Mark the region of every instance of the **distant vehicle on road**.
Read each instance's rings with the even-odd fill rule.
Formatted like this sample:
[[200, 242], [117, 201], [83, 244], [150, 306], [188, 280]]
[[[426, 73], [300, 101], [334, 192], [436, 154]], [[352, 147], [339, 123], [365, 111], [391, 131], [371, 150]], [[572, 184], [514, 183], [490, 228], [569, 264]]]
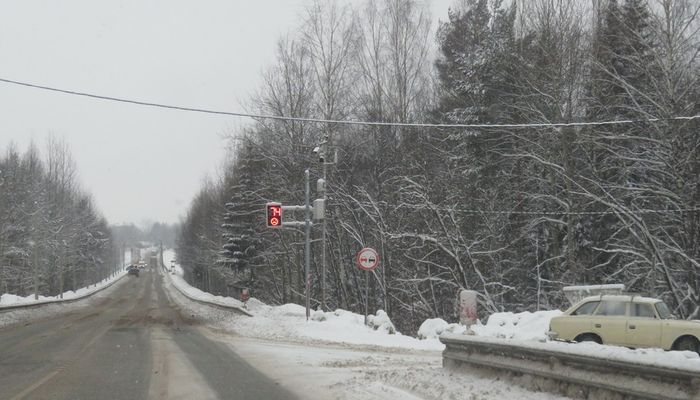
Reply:
[[128, 268], [128, 273], [129, 275], [133, 275], [137, 277], [139, 276], [139, 268], [136, 266], [133, 265]]
[[589, 341], [598, 343], [624, 346], [634, 348], [654, 347], [669, 350], [686, 350], [700, 353], [700, 321], [676, 320], [663, 300], [633, 295], [600, 295], [585, 298], [568, 309], [563, 315], [552, 318], [548, 334], [551, 339], [580, 342]]

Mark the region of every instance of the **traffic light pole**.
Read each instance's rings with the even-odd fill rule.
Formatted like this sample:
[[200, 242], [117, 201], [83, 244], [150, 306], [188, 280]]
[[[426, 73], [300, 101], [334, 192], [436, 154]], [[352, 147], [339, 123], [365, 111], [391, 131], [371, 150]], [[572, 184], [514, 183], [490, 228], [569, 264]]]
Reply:
[[327, 311], [326, 296], [326, 242], [327, 230], [325, 214], [325, 204], [327, 200], [327, 166], [330, 164], [335, 164], [337, 161], [337, 154], [336, 152], [332, 163], [328, 161], [329, 153], [332, 139], [330, 133], [326, 133], [324, 140], [321, 144], [321, 156], [320, 161], [322, 165], [322, 184], [319, 188], [323, 199], [324, 207], [321, 217], [321, 248], [322, 252], [321, 261], [321, 308], [323, 311]]
[[[311, 284], [310, 261], [310, 233], [312, 224], [312, 212], [317, 213], [323, 213], [325, 209], [325, 201], [320, 199], [315, 200], [313, 207], [310, 202], [310, 172], [308, 168], [305, 171], [305, 204], [302, 206], [295, 205], [291, 206], [285, 206], [277, 202], [270, 202], [266, 203], [267, 223], [268, 228], [299, 227], [304, 226], [305, 230], [305, 244], [304, 253], [305, 263], [304, 267], [306, 300], [306, 314], [307, 322], [310, 318], [310, 298]], [[305, 212], [305, 216], [304, 221], [285, 221], [283, 215], [283, 211], [303, 211]]]

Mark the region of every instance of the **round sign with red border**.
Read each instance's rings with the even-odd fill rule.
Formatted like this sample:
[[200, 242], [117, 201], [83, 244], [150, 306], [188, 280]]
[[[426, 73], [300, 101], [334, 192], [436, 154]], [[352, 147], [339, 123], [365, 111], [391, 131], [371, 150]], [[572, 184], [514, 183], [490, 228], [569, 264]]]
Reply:
[[379, 265], [380, 259], [377, 251], [372, 248], [363, 248], [357, 255], [356, 261], [358, 266], [361, 270], [370, 271], [375, 270]]

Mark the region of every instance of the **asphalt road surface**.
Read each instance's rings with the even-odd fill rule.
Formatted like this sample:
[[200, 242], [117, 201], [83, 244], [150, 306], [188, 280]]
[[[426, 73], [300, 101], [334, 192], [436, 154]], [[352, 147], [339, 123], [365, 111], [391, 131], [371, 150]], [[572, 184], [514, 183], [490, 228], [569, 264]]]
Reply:
[[127, 276], [104, 298], [92, 301], [92, 306], [17, 326], [0, 329], [0, 399], [7, 400], [31, 399], [62, 400], [123, 399], [127, 400], [150, 399], [178, 399], [197, 400], [220, 399], [292, 399], [296, 397], [272, 380], [257, 371], [225, 345], [203, 335], [197, 326], [197, 321], [180, 312], [179, 307], [168, 298], [161, 284], [162, 277], [155, 271], [144, 271], [140, 277]]

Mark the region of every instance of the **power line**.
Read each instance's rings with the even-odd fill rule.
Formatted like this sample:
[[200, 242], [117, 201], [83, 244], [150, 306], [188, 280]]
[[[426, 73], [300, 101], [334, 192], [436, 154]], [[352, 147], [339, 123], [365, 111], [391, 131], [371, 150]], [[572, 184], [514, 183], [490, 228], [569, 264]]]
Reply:
[[[528, 211], [506, 210], [492, 210], [464, 209], [442, 206], [433, 207], [422, 205], [402, 203], [392, 208], [398, 209], [405, 208], [419, 210], [427, 210], [450, 211], [465, 214], [473, 214], [478, 215], [482, 214], [491, 215], [518, 215], [541, 216], [593, 216], [616, 215], [622, 213], [613, 211], [582, 211], [578, 212], [556, 211]], [[700, 208], [688, 208], [686, 209], [646, 209], [634, 210], [626, 214], [640, 215], [649, 214], [665, 214], [688, 213], [693, 213], [700, 212]], [[373, 206], [368, 203], [358, 203], [366, 207]], [[333, 203], [334, 206], [339, 206], [341, 203]]]
[[332, 120], [313, 118], [295, 117], [223, 111], [192, 107], [172, 105], [128, 99], [57, 88], [2, 78], [0, 78], [0, 82], [66, 94], [116, 102], [182, 111], [258, 119], [265, 119], [298, 122], [319, 123], [345, 125], [380, 126], [435, 128], [458, 128], [462, 129], [495, 128], [531, 128], [554, 127], [572, 127], [618, 125], [641, 123], [654, 123], [664, 121], [689, 121], [700, 119], [700, 115], [659, 118], [635, 119], [589, 122], [551, 123], [503, 124], [454, 124], [420, 123], [377, 122], [353, 120]]
[[[609, 211], [592, 211], [570, 212], [562, 211], [558, 212], [554, 211], [512, 211], [490, 210], [477, 210], [473, 209], [469, 210], [461, 209], [454, 209], [454, 211], [466, 214], [519, 215], [548, 216], [565, 216], [592, 216], [615, 215], [620, 214], [619, 212]], [[691, 209], [661, 210], [647, 209], [635, 210], [630, 213], [635, 215], [650, 214], [663, 214], [686, 213], [700, 212], [700, 208], [693, 208]], [[448, 211], [448, 208], [443, 208], [442, 211]]]

